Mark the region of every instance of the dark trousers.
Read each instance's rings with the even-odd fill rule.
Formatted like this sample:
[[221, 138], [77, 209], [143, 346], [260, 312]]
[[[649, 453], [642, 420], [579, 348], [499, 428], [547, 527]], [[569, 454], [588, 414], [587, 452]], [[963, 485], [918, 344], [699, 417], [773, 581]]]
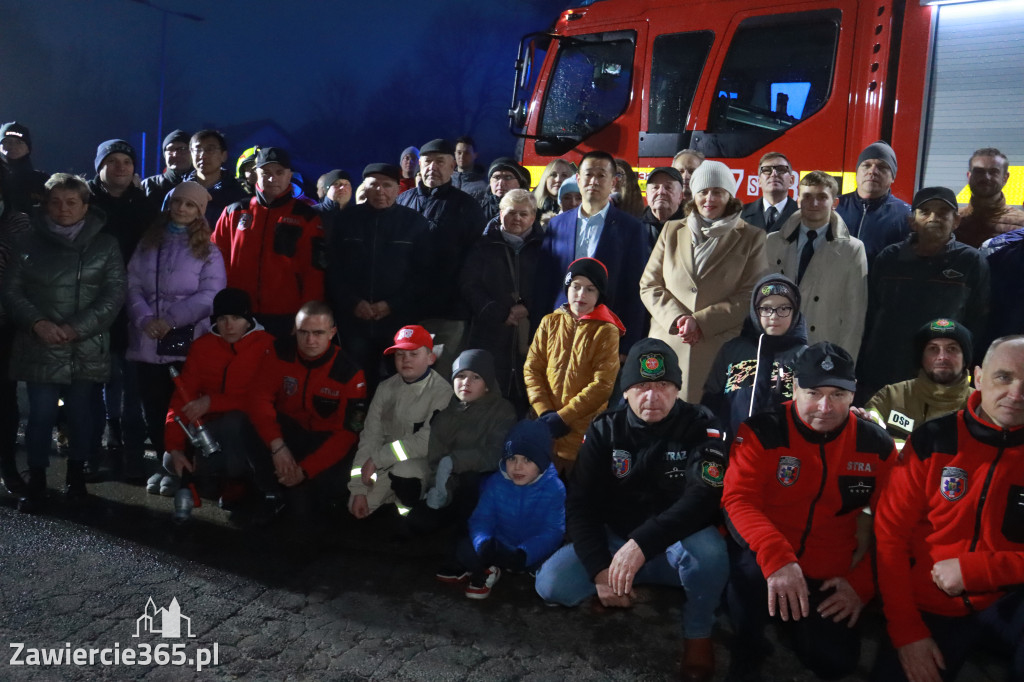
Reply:
[[483, 578], [488, 568], [492, 566], [517, 571], [525, 570], [524, 560], [517, 556], [516, 548], [510, 547], [493, 538], [489, 541], [482, 544], [479, 550], [474, 548], [472, 540], [467, 536], [460, 539], [456, 546], [456, 557], [460, 565], [472, 573], [474, 578]]
[[17, 382], [10, 378], [10, 362], [14, 333], [14, 327], [2, 326], [0, 330], [0, 405], [4, 406], [0, 410], [0, 461], [14, 462], [17, 439], [17, 433], [20, 416], [17, 394]]
[[139, 394], [138, 378], [134, 365], [125, 359], [124, 352], [111, 350], [111, 380], [102, 386], [101, 400], [97, 402], [93, 408], [94, 428], [91, 447], [93, 453], [99, 453], [106, 420], [120, 420], [125, 455], [140, 459], [144, 454], [145, 425], [142, 413], [142, 406]]
[[817, 608], [833, 591], [821, 591], [822, 580], [807, 579], [810, 598], [810, 616], [796, 621], [769, 617], [767, 609], [767, 584], [752, 550], [740, 547], [731, 537], [727, 541], [729, 550], [731, 571], [726, 593], [730, 616], [736, 631], [736, 649], [746, 653], [745, 659], [748, 663], [755, 660], [764, 647], [764, 631], [771, 619], [791, 640], [791, 646], [802, 664], [822, 679], [837, 679], [852, 674], [857, 667], [860, 651], [860, 635], [857, 627], [849, 628], [847, 620], [837, 623], [818, 614]]
[[371, 322], [349, 319], [342, 337], [342, 346], [346, 354], [362, 368], [367, 385], [368, 397], [371, 398], [380, 382], [394, 373], [394, 356], [383, 356], [383, 351], [393, 344], [393, 338], [399, 327], [394, 325], [389, 318], [379, 322]]
[[[1011, 656], [1009, 681], [1014, 682], [1024, 681], [1024, 588], [1006, 595], [985, 610], [961, 617], [951, 617], [922, 612], [922, 616], [944, 658], [946, 670], [941, 672], [943, 680], [955, 680], [966, 659], [983, 642], [998, 642], [1009, 648]], [[899, 660], [897, 652], [887, 638], [880, 652], [872, 677], [875, 682], [905, 682], [906, 678]]]
[[[266, 449], [246, 414], [236, 410], [204, 419], [205, 427], [221, 448], [215, 453], [206, 456], [189, 447], [189, 456], [195, 467], [195, 477], [218, 477], [238, 479], [250, 477], [254, 470], [250, 460], [255, 452]], [[183, 479], [186, 484], [194, 477], [186, 472]]]
[[63, 399], [66, 408], [69, 449], [69, 460], [85, 463], [89, 454], [89, 445], [92, 441], [92, 431], [95, 426], [90, 404], [95, 399], [97, 383], [84, 381], [75, 381], [70, 384], [31, 382], [26, 383], [29, 405], [29, 413], [26, 431], [26, 448], [30, 467], [43, 468], [48, 467], [52, 441], [52, 433], [57, 421], [59, 399]]
[[180, 370], [183, 363], [157, 364], [139, 362], [133, 363], [136, 371], [146, 428], [146, 432], [156, 452], [161, 455], [164, 451], [164, 429], [167, 412], [175, 388], [168, 369], [173, 366]]
[[[283, 495], [292, 519], [299, 520], [309, 520], [318, 505], [326, 506], [334, 501], [342, 499], [346, 489], [348, 477], [341, 475], [341, 462], [333, 465], [312, 478], [290, 487], [282, 487], [277, 480], [270, 451], [262, 446], [252, 458], [253, 466], [256, 473], [257, 485], [263, 493]], [[305, 430], [299, 423], [287, 416], [279, 414], [278, 419], [283, 438], [296, 462], [300, 463], [317, 450], [330, 438], [331, 433]]]
[[454, 528], [457, 538], [468, 534], [468, 520], [476, 506], [479, 499], [480, 485], [482, 478], [486, 475], [478, 472], [465, 472], [453, 475], [458, 481], [449, 504], [441, 509], [434, 509], [428, 506], [424, 500], [417, 502], [406, 517], [408, 530], [415, 535], [427, 534], [446, 528]]

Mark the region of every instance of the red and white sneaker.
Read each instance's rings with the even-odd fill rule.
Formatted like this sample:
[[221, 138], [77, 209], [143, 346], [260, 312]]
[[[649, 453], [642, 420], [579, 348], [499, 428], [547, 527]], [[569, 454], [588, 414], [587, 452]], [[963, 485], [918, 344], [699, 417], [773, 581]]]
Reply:
[[500, 568], [496, 566], [491, 566], [485, 573], [482, 578], [472, 577], [465, 590], [465, 594], [467, 598], [479, 600], [488, 598], [494, 585], [498, 582], [501, 574]]

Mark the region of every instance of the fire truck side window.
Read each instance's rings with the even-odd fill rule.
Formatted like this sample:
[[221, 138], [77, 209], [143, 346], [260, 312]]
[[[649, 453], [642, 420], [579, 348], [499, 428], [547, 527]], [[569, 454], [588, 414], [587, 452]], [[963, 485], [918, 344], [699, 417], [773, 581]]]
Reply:
[[748, 149], [732, 146], [729, 156], [745, 156], [820, 110], [830, 97], [835, 67], [841, 16], [839, 9], [781, 15], [755, 17], [744, 20], [736, 31], [723, 64], [716, 88], [716, 100], [710, 111], [708, 131], [719, 134], [740, 133], [732, 142]]
[[654, 41], [652, 59], [648, 133], [673, 133], [685, 130], [691, 106], [714, 36], [710, 31], [660, 35]]
[[600, 36], [585, 36], [559, 43], [556, 62], [544, 100], [539, 129], [540, 136], [572, 137], [580, 141], [609, 124], [625, 110], [630, 100], [632, 89], [633, 56], [635, 49], [635, 33], [622, 31], [615, 34], [615, 39], [604, 39]]

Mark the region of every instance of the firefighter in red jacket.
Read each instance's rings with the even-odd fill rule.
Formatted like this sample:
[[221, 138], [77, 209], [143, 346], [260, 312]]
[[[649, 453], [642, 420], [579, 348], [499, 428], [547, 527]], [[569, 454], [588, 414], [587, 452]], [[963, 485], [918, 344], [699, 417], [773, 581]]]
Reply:
[[283, 149], [268, 147], [259, 151], [256, 162], [257, 183], [255, 197], [228, 206], [218, 220], [211, 239], [222, 252], [226, 266], [228, 286], [245, 290], [252, 297], [254, 314], [274, 337], [282, 338], [291, 334], [294, 315], [304, 302], [324, 298], [324, 280], [325, 237], [319, 216], [313, 207], [292, 197], [292, 170], [288, 154]]
[[876, 522], [879, 583], [892, 646], [881, 654], [874, 679], [931, 682], [954, 679], [968, 654], [982, 641], [1000, 641], [1011, 649], [1012, 671], [1007, 679], [1024, 680], [1024, 471], [1024, 335], [996, 339], [974, 373], [977, 389], [963, 410], [926, 423], [912, 433], [879, 504]]
[[861, 642], [855, 626], [862, 607], [874, 594], [870, 557], [856, 561], [858, 518], [865, 507], [872, 506], [897, 457], [892, 438], [877, 425], [850, 412], [856, 386], [853, 360], [846, 351], [825, 341], [803, 350], [795, 360], [794, 399], [769, 412], [755, 415], [742, 424], [735, 439], [725, 479], [723, 504], [733, 541], [730, 545], [731, 575], [726, 596], [743, 654], [734, 658], [738, 678], [758, 679], [758, 667], [765, 654], [764, 627], [776, 614], [793, 635], [793, 646], [800, 661], [822, 679], [835, 679], [851, 674], [857, 666]]
[[[311, 486], [306, 482], [328, 477], [323, 475], [341, 461], [356, 443], [366, 412], [366, 386], [364, 374], [332, 341], [337, 331], [330, 307], [321, 301], [312, 301], [303, 305], [295, 317], [296, 336], [278, 340], [254, 385], [248, 411], [256, 430], [270, 452], [262, 467], [257, 467], [257, 478], [263, 480], [272, 476], [284, 491], [285, 500], [300, 515], [309, 508]], [[346, 475], [343, 481], [339, 477], [339, 486], [348, 482]]]

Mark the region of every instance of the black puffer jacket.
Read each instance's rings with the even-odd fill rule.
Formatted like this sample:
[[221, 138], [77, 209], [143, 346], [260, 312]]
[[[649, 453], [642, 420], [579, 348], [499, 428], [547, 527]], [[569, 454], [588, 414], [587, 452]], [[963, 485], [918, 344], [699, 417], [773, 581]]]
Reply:
[[739, 336], [727, 342], [719, 351], [706, 382], [701, 403], [712, 410], [727, 430], [727, 441], [731, 443], [740, 424], [754, 414], [770, 411], [793, 397], [793, 362], [796, 355], [807, 346], [806, 324], [802, 313], [795, 309], [792, 315], [793, 322], [783, 336], [767, 336], [754, 307], [754, 302], [761, 287], [769, 281], [784, 281], [795, 291], [797, 286], [783, 275], [771, 274], [762, 279], [753, 289], [750, 311]]
[[[115, 238], [102, 232], [105, 216], [100, 209], [90, 208], [81, 231], [73, 242], [53, 232], [45, 218], [36, 215], [31, 231], [20, 244], [21, 254], [9, 264], [4, 280], [3, 296], [5, 309], [17, 330], [12, 358], [11, 377], [17, 380], [66, 384], [78, 380], [100, 382], [108, 381], [110, 370], [109, 329], [121, 308], [126, 297], [126, 276], [121, 254]], [[59, 345], [46, 345], [32, 330], [33, 325], [41, 320], [70, 325], [79, 336], [75, 342]]]

